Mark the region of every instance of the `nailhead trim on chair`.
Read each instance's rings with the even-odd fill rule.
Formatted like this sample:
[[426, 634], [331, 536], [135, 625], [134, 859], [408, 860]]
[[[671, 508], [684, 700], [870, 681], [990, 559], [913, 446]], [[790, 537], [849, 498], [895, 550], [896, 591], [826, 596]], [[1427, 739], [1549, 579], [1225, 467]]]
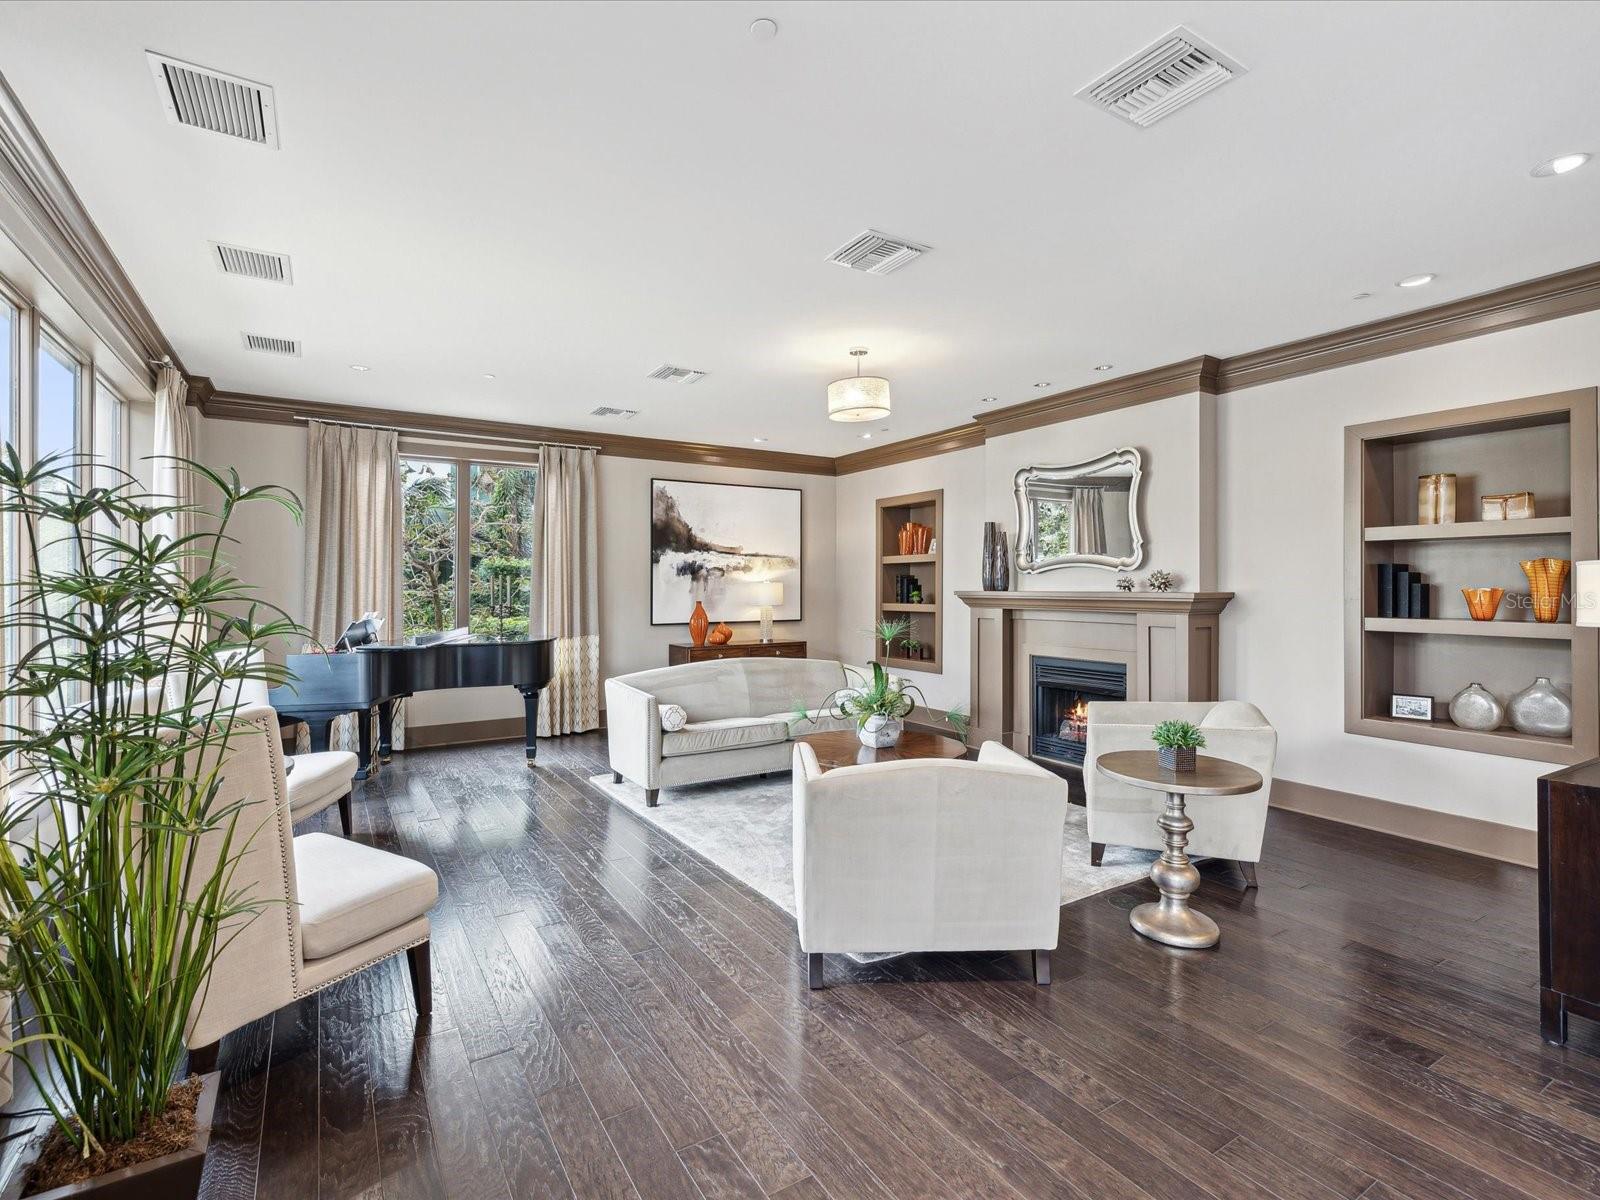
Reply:
[[383, 955], [353, 968], [313, 988], [303, 991], [296, 987], [295, 995], [297, 999], [313, 995], [343, 980], [368, 969], [373, 966], [419, 945], [427, 944], [431, 938], [425, 937], [398, 947]]
[[[267, 735], [270, 759], [274, 767], [274, 819], [277, 824], [277, 843], [286, 896], [297, 896], [297, 888], [291, 888], [290, 869], [283, 849], [285, 842], [283, 822], [288, 812], [287, 798], [278, 787], [283, 777], [281, 744], [274, 729], [269, 731], [266, 717], [244, 723], [254, 725]], [[291, 990], [297, 997], [302, 995], [300, 977], [301, 951], [298, 934], [298, 924], [290, 910], [290, 905], [286, 904], [284, 909], [288, 939], [291, 950]], [[292, 853], [293, 834], [291, 825], [288, 830], [287, 843]]]

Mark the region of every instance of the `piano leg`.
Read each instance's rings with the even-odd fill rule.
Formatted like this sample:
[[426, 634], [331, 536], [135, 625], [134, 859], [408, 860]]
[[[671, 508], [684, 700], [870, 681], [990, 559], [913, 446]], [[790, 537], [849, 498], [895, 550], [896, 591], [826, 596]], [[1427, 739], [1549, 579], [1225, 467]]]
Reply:
[[366, 780], [376, 769], [372, 759], [371, 710], [363, 709], [355, 712], [352, 717], [356, 723], [358, 732], [358, 768], [355, 779]]
[[309, 743], [310, 751], [314, 753], [325, 752], [329, 750], [332, 718], [307, 719]]
[[380, 763], [388, 764], [392, 757], [392, 740], [393, 700], [379, 701], [378, 710], [379, 732], [379, 743], [378, 750]]
[[537, 756], [537, 732], [541, 689], [520, 689], [525, 700], [525, 746], [526, 764], [530, 770], [535, 768]]

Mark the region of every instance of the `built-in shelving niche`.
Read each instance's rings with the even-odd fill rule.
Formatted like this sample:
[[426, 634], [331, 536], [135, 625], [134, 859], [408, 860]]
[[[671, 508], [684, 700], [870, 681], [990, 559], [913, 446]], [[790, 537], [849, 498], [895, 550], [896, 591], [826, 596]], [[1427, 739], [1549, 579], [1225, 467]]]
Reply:
[[[942, 489], [879, 499], [876, 503], [877, 543], [876, 619], [903, 617], [910, 622], [912, 638], [922, 647], [927, 647], [931, 658], [909, 658], [905, 647], [897, 644], [890, 653], [880, 642], [875, 647], [878, 661], [891, 669], [942, 673], [943, 627], [940, 611], [942, 588]], [[899, 554], [898, 530], [909, 521], [928, 526], [933, 530], [932, 549], [927, 554]], [[904, 573], [915, 576], [922, 586], [923, 604], [902, 603], [897, 597], [896, 578]]]
[[[1580, 560], [1596, 558], [1596, 389], [1584, 389], [1347, 427], [1345, 586], [1346, 644], [1346, 730], [1351, 733], [1559, 763], [1581, 762], [1600, 753], [1600, 701], [1597, 697], [1597, 630], [1573, 626], [1568, 602], [1556, 624], [1534, 622], [1520, 560], [1541, 556]], [[1459, 729], [1448, 718], [1449, 699], [1474, 680], [1506, 701], [1540, 675], [1547, 675], [1574, 699], [1573, 737], [1554, 739], [1520, 734], [1508, 725], [1492, 733]], [[1432, 589], [1430, 619], [1380, 618], [1376, 564], [1402, 561], [1423, 574]], [[1417, 525], [1417, 477], [1438, 471], [1457, 475], [1456, 524]], [[1518, 521], [1480, 522], [1480, 496], [1520, 490], [1534, 491], [1536, 517]], [[1495, 621], [1471, 621], [1460, 588], [1500, 586], [1507, 594]], [[1389, 716], [1392, 693], [1431, 695], [1437, 719], [1423, 723]]]

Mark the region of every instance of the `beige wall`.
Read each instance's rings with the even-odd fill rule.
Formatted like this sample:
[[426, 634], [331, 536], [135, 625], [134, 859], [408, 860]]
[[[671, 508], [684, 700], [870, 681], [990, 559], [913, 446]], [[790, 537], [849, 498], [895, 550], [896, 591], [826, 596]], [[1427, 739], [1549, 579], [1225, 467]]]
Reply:
[[[687, 625], [650, 626], [648, 558], [649, 480], [656, 477], [802, 488], [803, 620], [775, 624], [775, 636], [805, 638], [814, 657], [837, 655], [834, 479], [826, 477], [707, 467], [600, 456], [598, 463], [602, 676], [666, 665], [667, 643], [687, 639]], [[306, 480], [306, 437], [305, 428], [196, 418], [200, 457], [212, 467], [236, 467], [246, 483], [281, 483], [303, 497]], [[243, 512], [236, 523], [238, 575], [297, 619], [303, 619], [304, 531], [277, 505], [261, 505]], [[413, 727], [521, 716], [521, 700], [512, 690], [496, 688], [419, 695], [409, 704], [408, 723]], [[739, 639], [758, 637], [756, 624], [731, 622]]]
[[1552, 767], [1529, 761], [1344, 734], [1342, 634], [1343, 428], [1351, 424], [1600, 384], [1600, 313], [1589, 313], [1219, 396], [1221, 585], [1239, 594], [1223, 615], [1222, 691], [1258, 703], [1280, 731], [1279, 778], [1523, 828], [1534, 826], [1534, 780]]

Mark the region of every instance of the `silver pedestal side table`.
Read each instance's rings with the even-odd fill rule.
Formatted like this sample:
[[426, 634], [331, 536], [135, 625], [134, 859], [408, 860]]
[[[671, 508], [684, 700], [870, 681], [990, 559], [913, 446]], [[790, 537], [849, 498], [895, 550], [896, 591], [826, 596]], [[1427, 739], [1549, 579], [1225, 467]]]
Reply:
[[1189, 898], [1199, 885], [1200, 875], [1186, 854], [1188, 836], [1195, 826], [1184, 807], [1188, 795], [1225, 796], [1249, 793], [1263, 786], [1260, 773], [1242, 764], [1203, 755], [1197, 756], [1195, 771], [1172, 771], [1161, 768], [1156, 750], [1146, 751], [1118, 751], [1100, 755], [1095, 767], [1106, 776], [1132, 786], [1166, 793], [1166, 809], [1156, 820], [1165, 837], [1165, 852], [1152, 866], [1150, 877], [1161, 892], [1161, 900], [1137, 905], [1130, 914], [1130, 924], [1139, 933], [1161, 943], [1184, 948], [1208, 948], [1217, 945], [1221, 933], [1215, 921], [1190, 907]]

